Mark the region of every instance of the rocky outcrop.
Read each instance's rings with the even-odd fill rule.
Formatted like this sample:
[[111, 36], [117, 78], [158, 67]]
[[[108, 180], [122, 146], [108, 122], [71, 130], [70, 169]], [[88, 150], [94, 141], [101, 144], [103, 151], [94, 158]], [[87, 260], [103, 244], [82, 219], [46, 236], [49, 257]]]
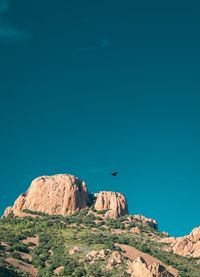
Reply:
[[126, 199], [124, 195], [120, 193], [116, 192], [107, 191], [103, 191], [99, 193], [98, 193], [95, 204], [95, 209], [98, 211], [108, 211], [105, 213], [105, 217], [108, 218], [115, 218], [129, 214], [128, 213], [128, 207]]
[[113, 269], [113, 267], [114, 267], [121, 264], [127, 263], [128, 260], [123, 257], [124, 256], [120, 253], [116, 251], [113, 251], [108, 259], [107, 265], [106, 265], [105, 269], [109, 271]]
[[144, 258], [140, 257], [137, 258], [133, 260], [131, 260], [126, 257], [117, 251], [112, 251], [108, 249], [103, 249], [99, 251], [93, 250], [86, 254], [85, 258], [83, 260], [84, 263], [88, 263], [93, 264], [100, 261], [107, 261], [107, 265], [105, 267], [104, 271], [109, 271], [118, 266], [123, 266], [125, 271], [130, 274], [131, 277], [175, 277], [178, 275], [174, 275], [167, 270], [163, 264], [157, 263], [147, 264], [147, 263]]
[[174, 277], [174, 275], [167, 271], [167, 270], [163, 265], [156, 263], [149, 265], [148, 265], [142, 257], [139, 257], [129, 264], [127, 272], [132, 276], [130, 277]]
[[170, 237], [161, 239], [161, 242], [167, 243], [171, 246], [167, 249], [170, 250], [171, 250], [175, 253], [182, 256], [190, 256], [195, 258], [196, 257], [200, 257], [200, 227], [196, 227], [198, 228], [193, 229], [191, 233], [188, 235], [183, 237], [173, 238], [175, 237]]
[[135, 219], [140, 222], [149, 226], [157, 230], [158, 229], [158, 225], [156, 220], [149, 218], [145, 217], [142, 215], [135, 215], [134, 214], [133, 219]]
[[76, 177], [72, 175], [64, 174], [57, 174], [59, 175], [37, 177], [32, 183], [30, 187], [27, 192], [19, 196], [15, 202], [13, 207], [7, 208], [4, 214], [5, 217], [12, 211], [15, 215], [19, 215], [24, 210], [29, 210], [41, 212], [46, 213], [52, 215], [69, 215], [79, 211], [87, 207], [88, 203], [88, 193], [86, 183], [81, 181]]
[[112, 251], [108, 249], [103, 249], [98, 251], [94, 250], [88, 252], [83, 260], [84, 263], [88, 263], [93, 264], [96, 262], [103, 261], [107, 261], [107, 265], [105, 266], [104, 271], [109, 271], [118, 266], [118, 265], [122, 265], [126, 267], [127, 267], [129, 260], [120, 253], [117, 251]]
[[[33, 180], [29, 188], [26, 193], [20, 195], [17, 199], [12, 207], [8, 207], [5, 211], [3, 216], [8, 216], [12, 211], [14, 215], [23, 217], [28, 215], [22, 211], [28, 210], [45, 213], [51, 215], [70, 215], [83, 209], [89, 208], [90, 204], [90, 194], [87, 189], [86, 183], [80, 180], [76, 177], [72, 175], [66, 174], [59, 174], [51, 176], [42, 176], [37, 178]], [[98, 211], [105, 211], [105, 218], [115, 218], [126, 215], [128, 213], [127, 202], [125, 196], [117, 192], [104, 191], [96, 194], [95, 195], [96, 200], [95, 205], [95, 209]], [[37, 215], [29, 214], [34, 217]]]
[[92, 264], [93, 263], [97, 261], [104, 260], [110, 255], [111, 251], [112, 250], [107, 249], [103, 249], [99, 251], [95, 250], [93, 250], [87, 253], [83, 261], [86, 262], [88, 262]]
[[13, 212], [13, 207], [10, 206], [6, 208], [3, 215], [5, 217], [9, 215]]

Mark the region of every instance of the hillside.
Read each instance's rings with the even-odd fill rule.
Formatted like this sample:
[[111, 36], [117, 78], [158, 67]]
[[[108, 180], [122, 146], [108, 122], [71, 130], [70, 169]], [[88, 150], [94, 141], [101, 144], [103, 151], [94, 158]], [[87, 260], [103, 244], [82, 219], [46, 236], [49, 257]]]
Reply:
[[[15, 202], [14, 207], [8, 209], [0, 221], [0, 276], [28, 276], [32, 277], [59, 276], [102, 276], [163, 277], [167, 276], [200, 277], [200, 257], [197, 247], [199, 243], [200, 230], [196, 228], [190, 235], [181, 239], [170, 238], [167, 233], [158, 232], [156, 221], [140, 215], [129, 215], [125, 197], [121, 193], [105, 192], [90, 194], [87, 190], [86, 184], [78, 181], [76, 188], [77, 180], [68, 175], [67, 177], [56, 175], [56, 177], [41, 177], [32, 182], [30, 189]], [[49, 201], [54, 203], [54, 214], [49, 214], [39, 210], [40, 208], [52, 210], [47, 203], [41, 201], [50, 194], [54, 199]], [[60, 195], [64, 195], [68, 207], [56, 206], [54, 194], [59, 192], [59, 200], [61, 204]], [[40, 190], [45, 181], [48, 186], [45, 190], [45, 194], [40, 194]], [[83, 194], [82, 184], [84, 184], [84, 203], [79, 196]], [[37, 207], [37, 211], [26, 208], [31, 205]], [[180, 249], [177, 244], [186, 250], [182, 253], [177, 254]], [[41, 199], [34, 197], [33, 191], [39, 195]], [[57, 214], [55, 207], [65, 214]], [[67, 187], [67, 194], [62, 192]], [[79, 201], [81, 201], [81, 207], [79, 210]], [[79, 192], [74, 193], [77, 187]], [[36, 192], [34, 186], [38, 186]], [[29, 204], [30, 194], [32, 198]], [[72, 199], [73, 194], [77, 197]], [[22, 205], [19, 207], [19, 200]]]

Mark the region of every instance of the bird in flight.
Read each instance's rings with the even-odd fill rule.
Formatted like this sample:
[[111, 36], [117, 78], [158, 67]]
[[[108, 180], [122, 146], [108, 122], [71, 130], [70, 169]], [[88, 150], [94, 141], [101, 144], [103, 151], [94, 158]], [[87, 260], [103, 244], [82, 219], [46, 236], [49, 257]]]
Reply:
[[110, 174], [113, 176], [117, 176], [118, 172], [114, 172]]

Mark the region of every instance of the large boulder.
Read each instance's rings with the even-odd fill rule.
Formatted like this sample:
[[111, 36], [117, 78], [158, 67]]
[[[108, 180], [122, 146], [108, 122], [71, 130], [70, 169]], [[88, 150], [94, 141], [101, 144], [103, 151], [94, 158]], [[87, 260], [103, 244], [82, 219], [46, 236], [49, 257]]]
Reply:
[[4, 214], [6, 217], [11, 211], [15, 215], [19, 215], [25, 210], [30, 210], [34, 211], [41, 212], [51, 215], [69, 215], [79, 211], [87, 207], [88, 203], [88, 192], [86, 183], [80, 180], [76, 177], [72, 175], [64, 174], [58, 174], [51, 176], [45, 176], [39, 177], [33, 180], [27, 192], [19, 196], [15, 202], [12, 208], [7, 208]]
[[105, 213], [105, 217], [110, 218], [115, 218], [129, 214], [128, 213], [128, 207], [126, 199], [124, 195], [120, 193], [116, 192], [106, 191], [101, 191], [101, 192], [97, 194], [97, 198], [95, 204], [95, 209], [98, 211], [108, 211]]

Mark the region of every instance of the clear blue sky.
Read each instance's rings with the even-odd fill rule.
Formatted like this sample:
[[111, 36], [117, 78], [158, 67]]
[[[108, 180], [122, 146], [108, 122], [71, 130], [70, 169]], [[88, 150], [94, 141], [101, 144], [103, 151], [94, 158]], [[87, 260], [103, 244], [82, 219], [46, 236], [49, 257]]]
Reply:
[[[128, 199], [130, 213], [138, 213], [157, 219], [161, 230], [165, 230], [176, 236], [188, 233], [192, 228], [200, 225], [200, 208], [199, 204], [200, 186], [200, 27], [200, 1], [152, 1], [76, 0], [72, 1], [34, 0], [0, 0], [0, 124], [1, 128], [0, 145], [1, 179], [0, 198], [0, 212], [7, 206], [11, 205], [18, 195], [27, 189], [32, 179], [40, 175], [59, 173], [72, 173], [87, 181], [90, 191], [109, 190], [124, 192]], [[120, 174], [116, 178], [109, 176], [111, 170], [118, 170]]]

